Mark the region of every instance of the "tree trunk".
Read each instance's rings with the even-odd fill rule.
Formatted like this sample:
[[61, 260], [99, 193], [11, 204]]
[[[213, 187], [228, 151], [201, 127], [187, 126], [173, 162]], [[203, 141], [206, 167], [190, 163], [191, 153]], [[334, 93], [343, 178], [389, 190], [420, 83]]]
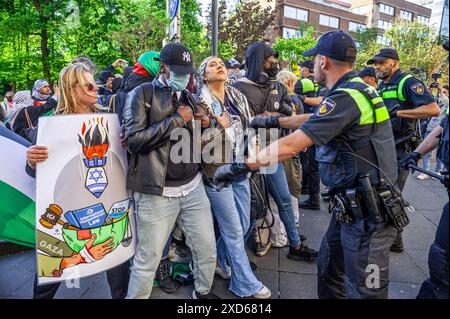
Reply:
[[41, 49], [42, 61], [44, 77], [45, 79], [49, 80], [51, 79], [51, 75], [49, 61], [48, 37], [48, 36], [46, 27], [41, 28]]

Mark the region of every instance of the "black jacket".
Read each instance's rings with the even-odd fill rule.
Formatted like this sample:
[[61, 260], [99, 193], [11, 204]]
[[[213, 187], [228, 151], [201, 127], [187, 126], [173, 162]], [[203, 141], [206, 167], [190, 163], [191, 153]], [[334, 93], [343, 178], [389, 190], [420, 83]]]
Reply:
[[[17, 134], [31, 142], [32, 142], [35, 137], [36, 133], [35, 129], [33, 129], [37, 127], [39, 118], [47, 113], [52, 113], [56, 109], [57, 103], [56, 99], [51, 98], [42, 106], [31, 106], [21, 109], [18, 114], [15, 121], [14, 120], [13, 131]], [[27, 110], [33, 128], [29, 127], [25, 112]]]
[[[138, 86], [128, 94], [125, 106], [123, 112], [123, 124], [125, 128], [125, 137], [128, 149], [131, 155], [127, 177], [127, 188], [142, 193], [161, 196], [166, 182], [166, 176], [171, 144], [170, 135], [175, 128], [184, 127], [185, 123], [182, 117], [176, 111], [176, 107], [173, 102], [173, 92], [169, 87], [165, 86], [156, 78], [152, 83], [148, 83]], [[189, 104], [193, 109], [195, 104], [189, 98]]]

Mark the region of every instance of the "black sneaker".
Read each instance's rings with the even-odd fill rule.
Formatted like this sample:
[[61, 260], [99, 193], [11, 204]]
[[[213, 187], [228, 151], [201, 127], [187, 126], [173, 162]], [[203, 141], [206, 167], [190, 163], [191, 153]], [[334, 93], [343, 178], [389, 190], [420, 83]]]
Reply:
[[301, 234], [299, 234], [299, 237], [302, 242], [307, 240], [307, 237]]
[[161, 260], [161, 261], [156, 272], [156, 277], [155, 279], [159, 282], [159, 286], [164, 292], [169, 293], [173, 293], [177, 291], [179, 287], [178, 283], [171, 277], [170, 266], [170, 260], [168, 258]]
[[302, 209], [315, 210], [320, 210], [320, 195], [318, 194], [311, 194], [308, 199], [304, 201], [299, 202], [298, 206]]
[[294, 260], [312, 261], [316, 259], [318, 255], [318, 252], [310, 248], [303, 244], [299, 247], [301, 248], [297, 250], [290, 246], [289, 249], [289, 253], [287, 254], [287, 258]]
[[203, 295], [199, 293], [195, 290], [193, 290], [192, 297], [194, 299], [221, 299], [218, 296], [213, 293], [210, 292], [210, 293]]

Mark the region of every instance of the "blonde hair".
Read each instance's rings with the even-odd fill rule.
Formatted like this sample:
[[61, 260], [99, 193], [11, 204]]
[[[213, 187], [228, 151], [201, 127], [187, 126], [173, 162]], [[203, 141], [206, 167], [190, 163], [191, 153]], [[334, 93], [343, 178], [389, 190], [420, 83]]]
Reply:
[[289, 81], [293, 81], [295, 86], [295, 84], [298, 80], [297, 76], [292, 72], [287, 69], [282, 69], [277, 75], [277, 80], [281, 83], [287, 87], [288, 87], [288, 85]]
[[[91, 74], [89, 68], [85, 65], [81, 63], [75, 63], [62, 69], [59, 76], [58, 89], [59, 90], [57, 107], [55, 113], [60, 115], [67, 114], [76, 114], [76, 107], [79, 102], [77, 97], [74, 93], [74, 89], [78, 83], [81, 87], [85, 87], [89, 83], [86, 78], [86, 74]], [[99, 112], [103, 109], [97, 104], [95, 104], [92, 108], [92, 112]]]

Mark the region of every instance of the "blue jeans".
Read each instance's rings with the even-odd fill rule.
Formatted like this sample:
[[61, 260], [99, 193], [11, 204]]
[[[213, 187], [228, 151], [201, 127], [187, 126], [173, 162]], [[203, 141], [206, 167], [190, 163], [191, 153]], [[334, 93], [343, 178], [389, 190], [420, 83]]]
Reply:
[[299, 235], [296, 226], [294, 211], [292, 207], [291, 197], [288, 186], [287, 180], [284, 169], [283, 164], [279, 162], [276, 173], [266, 175], [267, 179], [268, 188], [270, 193], [277, 205], [280, 218], [284, 225], [286, 230], [289, 241], [290, 246], [293, 247], [298, 245], [301, 243]]
[[[423, 162], [423, 166], [422, 167], [427, 170], [430, 170], [431, 166], [430, 159], [431, 161], [431, 152], [429, 152], [422, 157]], [[442, 169], [442, 163], [437, 159], [436, 158], [436, 163], [435, 172], [440, 172]], [[425, 136], [424, 134], [424, 139], [428, 136], [430, 132], [426, 132]]]
[[245, 297], [253, 295], [260, 291], [262, 284], [253, 274], [245, 248], [244, 236], [247, 232], [250, 226], [250, 192], [249, 179], [242, 181], [233, 183], [231, 186], [224, 188], [219, 192], [212, 188], [205, 186], [206, 191], [210, 200], [212, 211], [218, 223], [221, 235], [217, 242], [217, 257], [219, 266], [225, 270], [231, 265], [231, 277], [229, 289], [238, 296]]
[[195, 290], [201, 294], [209, 293], [213, 282], [216, 259], [216, 251], [213, 224], [209, 201], [202, 180], [195, 189], [185, 196], [175, 198], [138, 193], [134, 194], [136, 209], [137, 231], [138, 242], [133, 260], [127, 298], [134, 299], [148, 299], [151, 294], [155, 273], [162, 257], [163, 251], [175, 223], [177, 220], [186, 238], [186, 244], [191, 250], [194, 267], [193, 271], [195, 283]]

